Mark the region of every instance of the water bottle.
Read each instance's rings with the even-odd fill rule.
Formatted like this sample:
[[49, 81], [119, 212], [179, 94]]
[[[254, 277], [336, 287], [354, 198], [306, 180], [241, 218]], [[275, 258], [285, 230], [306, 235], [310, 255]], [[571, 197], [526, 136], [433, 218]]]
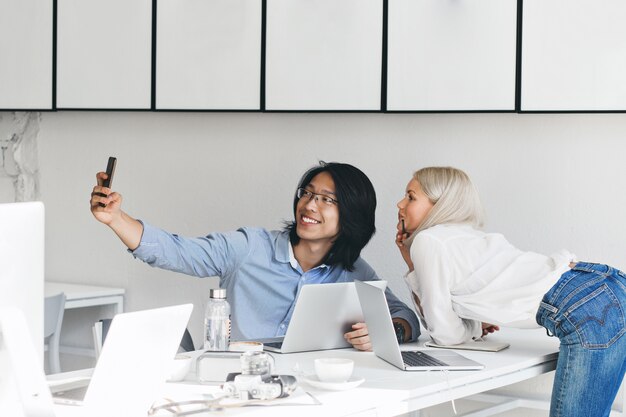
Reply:
[[226, 289], [221, 289], [211, 289], [209, 293], [209, 299], [206, 308], [204, 326], [204, 349], [212, 351], [227, 351], [229, 347], [230, 333], [230, 306], [226, 299]]

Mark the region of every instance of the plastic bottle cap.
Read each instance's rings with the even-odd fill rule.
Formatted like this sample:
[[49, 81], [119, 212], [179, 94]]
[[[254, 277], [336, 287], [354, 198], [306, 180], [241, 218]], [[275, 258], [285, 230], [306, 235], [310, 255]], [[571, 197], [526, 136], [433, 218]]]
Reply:
[[210, 298], [219, 299], [225, 299], [226, 297], [226, 289], [218, 288], [214, 289], [210, 289], [210, 290], [209, 294]]

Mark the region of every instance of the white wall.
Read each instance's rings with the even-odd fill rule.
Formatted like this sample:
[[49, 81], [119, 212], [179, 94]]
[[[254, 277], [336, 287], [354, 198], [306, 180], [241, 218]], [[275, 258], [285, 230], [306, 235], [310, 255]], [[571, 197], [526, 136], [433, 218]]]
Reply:
[[623, 162], [626, 115], [431, 114], [427, 115], [337, 114], [113, 113], [43, 113], [39, 136], [41, 195], [48, 209], [48, 276], [71, 281], [122, 286], [128, 289], [128, 306], [130, 310], [177, 301], [176, 293], [198, 280], [156, 272], [131, 258], [109, 230], [93, 220], [87, 206], [96, 171], [105, 169], [107, 155], [119, 157], [114, 187], [125, 196], [124, 207], [131, 214], [181, 234], [198, 235], [248, 224], [276, 228], [291, 217], [292, 194], [301, 173], [320, 159], [353, 163], [369, 175], [378, 193], [377, 233], [363, 254], [383, 278], [396, 279], [405, 271], [394, 244], [397, 203], [413, 170], [426, 165], [448, 164], [465, 169], [474, 178], [487, 211], [487, 229], [500, 231], [521, 248], [547, 253], [566, 247], [585, 259], [626, 267], [626, 224], [621, 217], [626, 200], [626, 167]]
[[192, 301], [197, 305], [190, 327], [196, 343], [200, 341], [202, 306], [212, 282], [151, 269], [130, 257], [113, 234], [91, 217], [88, 202], [96, 171], [104, 170], [109, 154], [119, 157], [114, 187], [125, 196], [124, 207], [130, 214], [180, 234], [197, 235], [249, 225], [277, 228], [291, 217], [292, 193], [301, 174], [320, 159], [353, 163], [369, 175], [378, 193], [377, 233], [363, 253], [382, 278], [392, 280], [392, 289], [405, 300], [407, 295], [400, 278], [405, 269], [394, 243], [397, 203], [412, 172], [419, 167], [444, 164], [460, 167], [470, 174], [481, 193], [488, 217], [486, 229], [503, 232], [513, 243], [524, 249], [548, 253], [566, 247], [584, 260], [601, 261], [626, 269], [626, 224], [622, 217], [626, 205], [625, 114], [556, 115], [478, 114], [285, 114], [60, 112], [43, 114], [39, 136], [41, 195], [47, 209], [47, 279], [125, 287], [128, 310]]

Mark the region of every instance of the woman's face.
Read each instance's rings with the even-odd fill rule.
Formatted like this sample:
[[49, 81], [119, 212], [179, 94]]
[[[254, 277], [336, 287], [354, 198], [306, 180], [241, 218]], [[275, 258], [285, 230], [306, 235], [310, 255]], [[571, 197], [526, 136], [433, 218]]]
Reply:
[[402, 222], [404, 219], [404, 225], [406, 232], [410, 234], [417, 229], [426, 217], [434, 205], [424, 193], [418, 181], [413, 178], [407, 185], [404, 198], [397, 203], [398, 211], [398, 223], [397, 227], [399, 231], [402, 231]]

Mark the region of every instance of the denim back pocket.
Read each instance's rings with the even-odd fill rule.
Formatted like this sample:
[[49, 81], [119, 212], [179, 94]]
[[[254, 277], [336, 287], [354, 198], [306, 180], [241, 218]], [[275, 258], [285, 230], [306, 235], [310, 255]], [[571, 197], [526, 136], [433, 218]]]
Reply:
[[611, 289], [605, 283], [603, 285], [570, 307], [564, 315], [575, 329], [581, 340], [581, 344], [587, 348], [605, 348], [609, 346], [625, 332], [625, 320], [623, 310], [617, 298]]

